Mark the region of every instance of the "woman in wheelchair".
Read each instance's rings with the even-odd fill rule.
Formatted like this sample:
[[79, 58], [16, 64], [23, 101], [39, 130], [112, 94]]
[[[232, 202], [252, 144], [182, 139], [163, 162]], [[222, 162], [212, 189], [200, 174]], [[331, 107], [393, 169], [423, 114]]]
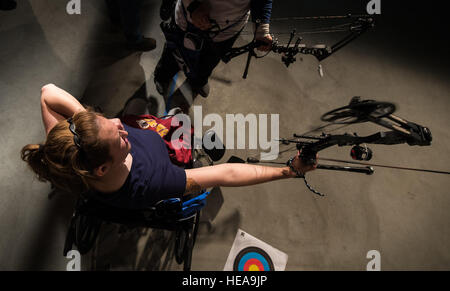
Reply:
[[[88, 190], [92, 191], [103, 201], [112, 206], [131, 209], [140, 209], [152, 206], [159, 201], [199, 192], [200, 190], [216, 186], [230, 187], [247, 186], [287, 178], [292, 178], [298, 174], [289, 167], [273, 167], [244, 164], [224, 164], [192, 169], [184, 169], [171, 163], [166, 146], [161, 137], [154, 131], [137, 129], [123, 124], [119, 119], [108, 119], [99, 114], [86, 109], [70, 94], [52, 84], [42, 87], [41, 108], [43, 121], [47, 137], [44, 144], [29, 144], [22, 148], [21, 155], [35, 173], [40, 181], [50, 181], [55, 187], [74, 193], [82, 193]], [[292, 165], [297, 172], [304, 173], [313, 170], [315, 166], [304, 166], [297, 155]]]

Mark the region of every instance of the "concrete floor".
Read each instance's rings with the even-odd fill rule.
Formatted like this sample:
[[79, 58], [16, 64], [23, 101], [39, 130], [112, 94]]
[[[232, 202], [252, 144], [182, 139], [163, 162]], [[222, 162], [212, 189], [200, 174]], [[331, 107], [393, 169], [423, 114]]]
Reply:
[[[20, 149], [27, 143], [36, 143], [45, 139], [39, 108], [39, 90], [45, 83], [55, 83], [87, 104], [101, 106], [108, 116], [114, 116], [135, 93], [153, 97], [153, 110], [161, 114], [165, 106], [162, 97], [156, 93], [152, 79], [152, 72], [161, 52], [164, 39], [159, 29], [158, 0], [147, 0], [143, 8], [145, 34], [157, 39], [159, 47], [148, 53], [131, 52], [123, 48], [124, 38], [108, 21], [103, 1], [82, 1], [82, 15], [67, 15], [64, 8], [68, 1], [30, 0], [20, 2], [16, 11], [0, 12], [0, 138], [2, 164], [0, 170], [0, 270], [65, 270], [68, 260], [61, 255], [65, 236], [75, 199], [59, 194], [49, 200], [50, 186], [37, 181], [19, 158]], [[298, 180], [281, 181], [252, 187], [215, 189], [205, 210], [192, 261], [192, 270], [222, 270], [238, 228], [242, 229], [289, 255], [287, 270], [365, 270], [368, 260], [365, 256], [370, 249], [380, 251], [382, 270], [450, 270], [450, 264], [450, 181], [446, 175], [442, 175], [377, 168], [374, 176], [334, 172], [317, 171], [309, 175], [309, 183], [327, 195], [324, 199], [314, 195]], [[399, 106], [398, 115], [431, 128], [434, 139], [432, 147], [421, 148], [404, 145], [390, 147], [373, 145], [374, 162], [422, 168], [449, 170], [449, 122], [450, 96], [448, 47], [443, 41], [448, 34], [437, 9], [432, 13], [423, 7], [409, 7], [408, 13], [384, 1], [379, 26], [324, 62], [325, 77], [319, 78], [316, 59], [307, 56], [287, 69], [274, 54], [252, 63], [247, 81], [242, 79], [245, 57], [237, 58], [227, 65], [221, 63], [215, 71], [210, 83], [212, 90], [208, 99], [196, 98], [194, 104], [203, 106], [203, 114], [280, 114], [280, 137], [290, 137], [292, 133], [302, 133], [321, 125], [320, 116], [327, 111], [347, 104], [353, 96], [394, 102]], [[148, 230], [117, 235], [118, 226], [110, 225], [103, 228], [95, 253], [82, 256], [83, 269], [142, 270], [180, 270], [171, 256], [172, 233]], [[316, 1], [312, 4], [298, 1], [274, 1], [273, 17], [309, 15], [334, 15], [362, 9], [360, 1], [343, 1], [341, 7], [333, 1]], [[320, 153], [325, 157], [348, 158], [349, 149], [333, 148]], [[368, 134], [380, 128], [370, 125], [359, 125], [345, 130]], [[244, 157], [255, 155], [257, 151], [229, 150], [222, 161], [233, 155]], [[280, 32], [302, 24], [274, 22], [271, 30]], [[424, 19], [420, 13], [437, 16], [433, 19]], [[286, 161], [290, 154], [282, 154], [278, 160]]]

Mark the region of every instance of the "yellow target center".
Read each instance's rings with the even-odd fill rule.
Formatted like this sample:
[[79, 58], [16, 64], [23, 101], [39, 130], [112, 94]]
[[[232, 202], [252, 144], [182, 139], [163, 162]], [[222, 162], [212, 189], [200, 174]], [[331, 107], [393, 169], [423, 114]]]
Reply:
[[249, 271], [260, 271], [259, 267], [256, 265], [254, 264], [250, 266], [248, 270]]

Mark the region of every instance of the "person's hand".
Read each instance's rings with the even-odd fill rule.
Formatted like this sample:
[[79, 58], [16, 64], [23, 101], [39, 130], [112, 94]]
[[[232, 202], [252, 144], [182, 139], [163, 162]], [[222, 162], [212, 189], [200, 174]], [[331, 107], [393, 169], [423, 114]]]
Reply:
[[194, 26], [202, 30], [206, 30], [210, 29], [212, 25], [210, 21], [209, 20], [210, 9], [210, 5], [208, 1], [203, 1], [199, 6], [199, 7], [192, 12], [191, 15], [192, 22]]
[[[301, 174], [306, 174], [307, 172], [315, 170], [317, 167], [317, 162], [313, 165], [305, 165], [300, 157], [300, 150], [297, 155], [294, 159], [292, 163], [292, 166]], [[293, 177], [296, 177], [297, 175], [291, 168], [290, 171]], [[318, 154], [316, 157], [317, 160], [318, 156]]]
[[257, 48], [257, 50], [261, 51], [265, 51], [266, 52], [271, 50], [273, 41], [272, 36], [269, 34], [259, 37], [257, 37], [256, 40], [261, 41], [265, 43], [265, 45], [262, 45]]

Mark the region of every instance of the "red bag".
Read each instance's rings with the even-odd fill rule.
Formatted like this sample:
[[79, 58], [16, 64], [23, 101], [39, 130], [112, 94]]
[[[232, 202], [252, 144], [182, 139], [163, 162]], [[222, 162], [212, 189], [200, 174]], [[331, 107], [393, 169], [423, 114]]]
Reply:
[[181, 145], [180, 149], [175, 148], [172, 143], [172, 134], [178, 129], [182, 127], [182, 122], [178, 122], [179, 126], [172, 126], [172, 121], [177, 118], [175, 116], [160, 118], [150, 115], [125, 115], [121, 120], [127, 125], [135, 128], [154, 131], [158, 133], [164, 141], [168, 149], [170, 160], [175, 164], [184, 167], [190, 167], [192, 164], [192, 157], [191, 142], [193, 134], [193, 127], [190, 128], [190, 140], [185, 140], [183, 139], [185, 132], [178, 140]]

